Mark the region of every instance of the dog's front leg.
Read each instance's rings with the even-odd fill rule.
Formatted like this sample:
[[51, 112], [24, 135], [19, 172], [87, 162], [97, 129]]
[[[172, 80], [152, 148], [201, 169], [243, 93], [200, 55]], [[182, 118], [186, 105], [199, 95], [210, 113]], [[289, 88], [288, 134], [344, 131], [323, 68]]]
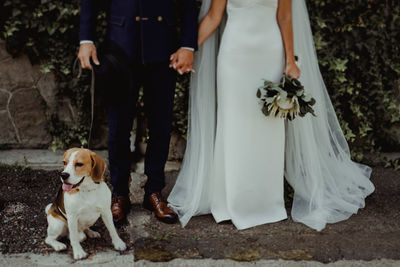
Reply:
[[78, 260], [86, 257], [87, 253], [85, 252], [80, 244], [80, 237], [78, 231], [78, 220], [77, 216], [73, 215], [67, 215], [67, 217], [69, 233], [70, 242], [73, 250], [73, 256], [75, 260]]
[[122, 251], [126, 249], [126, 245], [119, 236], [116, 230], [113, 222], [111, 210], [109, 209], [104, 209], [103, 211], [102, 209], [101, 216], [103, 221], [111, 237], [113, 245], [116, 250]]

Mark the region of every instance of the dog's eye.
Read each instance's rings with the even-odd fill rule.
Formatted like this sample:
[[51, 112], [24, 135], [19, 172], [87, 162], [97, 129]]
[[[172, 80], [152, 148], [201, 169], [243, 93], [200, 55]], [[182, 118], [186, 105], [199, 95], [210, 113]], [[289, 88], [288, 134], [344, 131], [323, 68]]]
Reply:
[[68, 164], [66, 163], [68, 162], [64, 161], [62, 162], [64, 166]]
[[76, 163], [75, 166], [78, 167], [82, 167], [83, 165], [83, 163]]

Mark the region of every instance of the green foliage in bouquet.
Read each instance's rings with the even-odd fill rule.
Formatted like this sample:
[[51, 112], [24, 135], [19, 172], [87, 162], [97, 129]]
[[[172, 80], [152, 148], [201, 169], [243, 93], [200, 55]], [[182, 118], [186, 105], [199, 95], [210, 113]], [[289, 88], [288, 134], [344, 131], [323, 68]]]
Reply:
[[304, 117], [308, 112], [315, 116], [314, 110], [312, 107], [317, 101], [309, 95], [305, 93], [304, 87], [299, 80], [291, 77], [284, 73], [279, 83], [274, 83], [267, 80], [264, 81], [264, 85], [258, 88], [257, 97], [261, 99], [262, 105], [262, 111], [264, 115], [285, 118], [292, 120], [297, 116]]

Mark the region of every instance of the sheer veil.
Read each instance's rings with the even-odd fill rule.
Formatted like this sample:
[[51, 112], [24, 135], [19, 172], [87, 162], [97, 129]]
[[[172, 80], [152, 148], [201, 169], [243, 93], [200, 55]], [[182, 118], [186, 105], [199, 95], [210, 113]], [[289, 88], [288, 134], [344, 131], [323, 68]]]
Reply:
[[293, 0], [293, 25], [295, 52], [299, 57], [301, 73], [301, 81], [307, 90], [317, 101], [315, 108], [317, 117], [308, 116], [304, 118], [296, 119], [286, 125], [285, 177], [295, 191], [291, 214], [293, 219], [303, 223], [317, 230], [323, 229], [327, 223], [333, 223], [346, 219], [363, 207], [366, 196], [374, 191], [374, 187], [369, 178], [372, 170], [367, 166], [351, 161], [349, 148], [342, 131], [325, 86], [318, 64], [316, 51], [314, 45], [307, 8], [304, 0]]
[[[286, 123], [285, 177], [295, 190], [291, 214], [293, 219], [319, 231], [323, 229], [327, 223], [332, 223], [347, 219], [365, 205], [365, 198], [375, 190], [369, 179], [371, 172], [369, 167], [351, 161], [349, 148], [342, 131], [328, 94], [319, 68], [306, 5], [304, 0], [292, 0], [295, 54], [299, 57], [301, 73], [301, 81], [305, 87], [306, 92], [312, 95], [316, 100], [315, 110], [317, 117], [307, 116]], [[211, 170], [212, 166], [216, 118], [216, 64], [219, 35], [215, 32], [202, 46], [196, 55], [195, 66], [197, 73], [192, 76], [190, 92], [188, 143], [182, 168], [175, 186], [168, 199], [172, 208], [178, 213], [181, 222], [184, 227], [191, 217], [195, 215], [210, 213]], [[210, 6], [211, 0], [203, 0], [200, 15], [200, 19], [206, 14]]]
[[[195, 56], [194, 67], [196, 73], [192, 75], [190, 84], [189, 103], [189, 111], [188, 136], [187, 145], [181, 170], [179, 174], [175, 185], [168, 199], [169, 205], [177, 212], [182, 226], [186, 225], [192, 216], [210, 213], [210, 199], [209, 195], [210, 189], [211, 168], [213, 161], [214, 142], [216, 125], [216, 69], [219, 38], [218, 31], [215, 31], [203, 44], [199, 49]], [[210, 7], [212, 0], [203, 0], [199, 14], [199, 22], [206, 15]]]

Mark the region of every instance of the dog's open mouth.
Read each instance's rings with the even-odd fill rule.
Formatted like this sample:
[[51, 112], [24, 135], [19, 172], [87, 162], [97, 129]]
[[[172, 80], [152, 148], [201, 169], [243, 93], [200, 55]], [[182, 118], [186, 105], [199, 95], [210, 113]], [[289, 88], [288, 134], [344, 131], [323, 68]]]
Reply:
[[71, 184], [64, 182], [63, 181], [62, 188], [63, 190], [67, 192], [70, 191], [75, 188], [79, 186], [83, 181], [85, 177], [84, 177], [76, 184]]

